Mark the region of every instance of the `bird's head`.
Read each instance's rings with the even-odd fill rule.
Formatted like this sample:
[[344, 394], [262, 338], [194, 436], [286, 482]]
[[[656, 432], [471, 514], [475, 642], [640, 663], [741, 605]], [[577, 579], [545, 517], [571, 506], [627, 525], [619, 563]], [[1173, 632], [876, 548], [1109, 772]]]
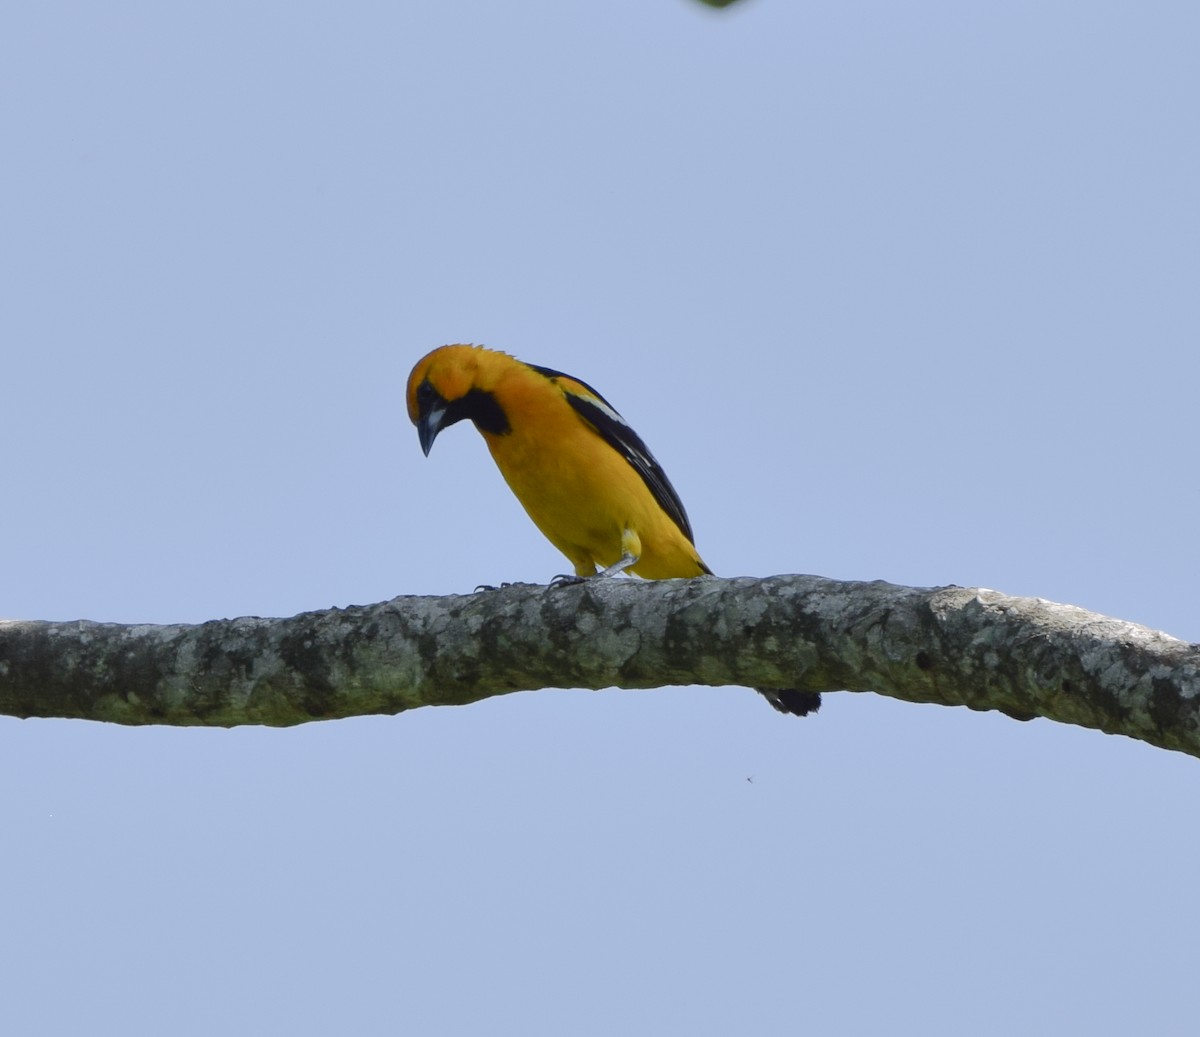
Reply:
[[420, 445], [427, 456], [441, 429], [464, 419], [471, 419], [481, 431], [499, 435], [509, 431], [509, 423], [493, 391], [496, 379], [496, 366], [513, 360], [504, 354], [469, 345], [447, 345], [434, 350], [419, 361], [410, 374], [407, 389], [408, 416], [417, 427]]

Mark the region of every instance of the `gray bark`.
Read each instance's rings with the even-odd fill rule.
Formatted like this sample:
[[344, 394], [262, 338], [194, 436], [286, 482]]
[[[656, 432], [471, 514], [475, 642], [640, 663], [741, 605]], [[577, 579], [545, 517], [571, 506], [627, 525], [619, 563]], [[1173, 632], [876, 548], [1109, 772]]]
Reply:
[[122, 625], [87, 622], [0, 621], [0, 713], [21, 717], [72, 717], [132, 724], [215, 725], [287, 725], [320, 719], [397, 712], [423, 705], [463, 704], [503, 693], [551, 687], [632, 689], [695, 684], [877, 692], [900, 699], [1001, 711], [1020, 719], [1039, 716], [1134, 738], [1200, 756], [1200, 647], [1143, 627], [1039, 599], [1016, 598], [983, 589], [901, 587], [883, 583], [847, 583], [809, 576], [779, 576], [765, 579], [595, 580], [558, 589], [524, 584], [462, 596], [397, 598], [377, 605], [313, 612], [286, 619], [239, 618], [192, 625]]

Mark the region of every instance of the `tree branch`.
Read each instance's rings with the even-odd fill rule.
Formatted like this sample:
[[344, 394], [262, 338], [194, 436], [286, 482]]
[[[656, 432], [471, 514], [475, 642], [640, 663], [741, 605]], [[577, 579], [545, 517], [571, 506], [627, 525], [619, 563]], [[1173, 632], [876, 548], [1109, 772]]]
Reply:
[[1149, 629], [1052, 602], [957, 587], [922, 589], [875, 583], [847, 583], [809, 576], [779, 576], [765, 579], [597, 580], [561, 588], [522, 584], [466, 596], [400, 597], [381, 604], [302, 614], [288, 619], [247, 618], [168, 626], [0, 621], [0, 713], [22, 717], [73, 717], [133, 724], [215, 725], [264, 724], [283, 726], [313, 720], [401, 711], [423, 705], [463, 704], [508, 692], [549, 687], [644, 688], [681, 684], [871, 691], [910, 701], [999, 710], [1017, 718], [1042, 717], [1133, 737], [1158, 746], [1200, 756], [1200, 648]]

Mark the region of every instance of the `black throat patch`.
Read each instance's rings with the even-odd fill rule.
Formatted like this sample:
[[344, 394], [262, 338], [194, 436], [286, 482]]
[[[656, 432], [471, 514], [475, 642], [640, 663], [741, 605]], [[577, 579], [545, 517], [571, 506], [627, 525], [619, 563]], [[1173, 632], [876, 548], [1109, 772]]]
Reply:
[[448, 404], [444, 424], [448, 425], [466, 419], [471, 419], [480, 431], [496, 435], [508, 434], [511, 430], [511, 426], [503, 409], [492, 393], [477, 388], [473, 388], [462, 397]]

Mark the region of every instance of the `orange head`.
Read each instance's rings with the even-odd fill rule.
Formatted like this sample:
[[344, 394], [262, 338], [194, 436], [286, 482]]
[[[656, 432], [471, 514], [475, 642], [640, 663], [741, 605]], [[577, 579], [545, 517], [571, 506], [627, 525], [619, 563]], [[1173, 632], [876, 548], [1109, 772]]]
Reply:
[[414, 367], [409, 377], [406, 397], [409, 417], [417, 427], [421, 447], [427, 456], [437, 435], [444, 428], [464, 419], [472, 419], [480, 430], [500, 434], [508, 431], [509, 423], [492, 390], [503, 366], [516, 364], [510, 356], [478, 346], [456, 344], [443, 346], [426, 355]]

